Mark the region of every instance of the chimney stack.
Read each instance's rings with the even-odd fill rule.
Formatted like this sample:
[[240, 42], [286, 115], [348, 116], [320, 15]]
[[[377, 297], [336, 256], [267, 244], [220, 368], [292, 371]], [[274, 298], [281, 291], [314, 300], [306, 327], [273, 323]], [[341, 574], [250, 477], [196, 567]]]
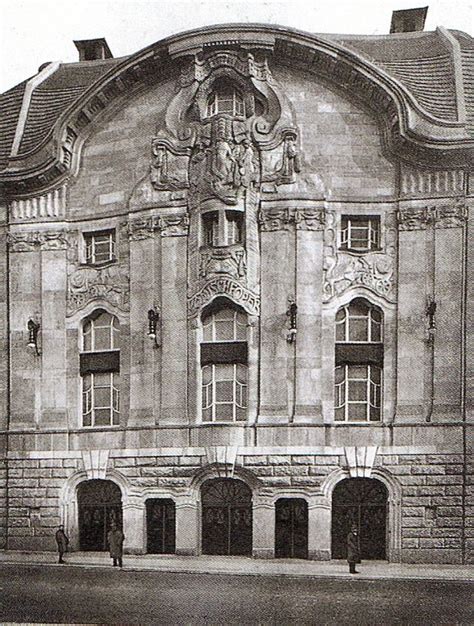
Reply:
[[390, 33], [398, 33], [423, 31], [425, 23], [428, 7], [421, 7], [423, 8], [406, 9], [393, 11], [391, 24]]
[[98, 39], [82, 40], [73, 41], [79, 53], [79, 61], [89, 61], [93, 60], [113, 58], [113, 56], [107, 43], [105, 38], [96, 38]]

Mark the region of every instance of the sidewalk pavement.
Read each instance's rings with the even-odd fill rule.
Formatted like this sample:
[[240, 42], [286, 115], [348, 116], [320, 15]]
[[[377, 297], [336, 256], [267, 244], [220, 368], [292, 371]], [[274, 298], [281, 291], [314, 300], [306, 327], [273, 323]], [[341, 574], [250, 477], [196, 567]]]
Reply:
[[[247, 557], [212, 556], [142, 555], [126, 555], [124, 557], [124, 569], [129, 570], [157, 571], [178, 573], [283, 576], [295, 577], [302, 576], [320, 578], [355, 578], [359, 580], [393, 579], [400, 580], [474, 581], [474, 567], [466, 565], [432, 565], [389, 563], [385, 561], [364, 561], [358, 567], [359, 575], [355, 577], [348, 572], [348, 564], [342, 560], [322, 561], [312, 561], [297, 559], [276, 559], [266, 560]], [[0, 551], [0, 563], [19, 564], [52, 565], [65, 568], [65, 565], [57, 564], [57, 553], [51, 552]], [[111, 560], [107, 552], [72, 552], [65, 555], [66, 565], [78, 567], [111, 567]]]

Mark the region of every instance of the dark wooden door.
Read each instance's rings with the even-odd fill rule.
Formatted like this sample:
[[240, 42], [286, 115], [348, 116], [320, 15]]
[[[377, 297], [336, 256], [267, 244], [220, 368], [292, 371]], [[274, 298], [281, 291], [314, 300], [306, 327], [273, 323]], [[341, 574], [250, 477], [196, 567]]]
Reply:
[[223, 555], [251, 555], [252, 551], [252, 492], [242, 481], [231, 479], [212, 479], [203, 484], [201, 491], [202, 509], [202, 550], [204, 554]]
[[175, 504], [173, 500], [169, 499], [148, 499], [146, 502], [147, 526], [147, 552], [157, 554], [171, 554], [175, 553], [175, 529], [176, 525], [175, 520]]
[[388, 495], [385, 486], [379, 481], [375, 479], [359, 478], [341, 480], [334, 490], [332, 502], [332, 558], [339, 559], [347, 556], [346, 540], [352, 524], [356, 524], [358, 528], [362, 559], [386, 559], [387, 519], [387, 509]]
[[80, 549], [86, 551], [104, 551], [108, 549], [107, 534], [113, 523], [122, 529], [122, 508], [120, 488], [111, 481], [101, 480], [91, 480], [80, 484], [78, 488], [79, 537]]
[[282, 498], [277, 501], [275, 513], [276, 518], [275, 535], [275, 556], [282, 558], [300, 558], [304, 559], [308, 558], [308, 510], [307, 503], [304, 499], [294, 498]]

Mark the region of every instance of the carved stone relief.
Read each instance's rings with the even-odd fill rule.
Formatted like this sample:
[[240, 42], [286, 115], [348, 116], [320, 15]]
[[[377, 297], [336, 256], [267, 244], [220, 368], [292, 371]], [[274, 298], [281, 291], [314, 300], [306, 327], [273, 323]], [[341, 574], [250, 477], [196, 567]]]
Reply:
[[259, 217], [260, 230], [264, 232], [283, 230], [289, 230], [294, 224], [295, 230], [301, 230], [320, 231], [324, 229], [325, 219], [325, 211], [321, 208], [307, 208], [301, 209], [287, 208], [271, 207], [260, 210]]
[[429, 226], [433, 226], [436, 228], [451, 228], [463, 226], [467, 218], [467, 207], [462, 203], [454, 203], [449, 205], [435, 206], [429, 206], [412, 208], [412, 207], [402, 209], [398, 211], [398, 227], [400, 231], [405, 231], [425, 229]]
[[8, 238], [9, 247], [12, 252], [28, 252], [38, 250], [66, 250], [68, 247], [67, 231], [43, 231], [39, 232], [27, 231], [9, 233]]
[[135, 241], [145, 239], [149, 237], [153, 237], [158, 232], [162, 237], [179, 236], [187, 236], [189, 227], [189, 219], [187, 214], [181, 213], [175, 214], [157, 215], [137, 218], [133, 218], [123, 224], [126, 229], [130, 240]]
[[188, 312], [191, 317], [198, 315], [202, 308], [208, 304], [216, 297], [220, 295], [226, 296], [239, 305], [250, 315], [259, 315], [260, 311], [260, 300], [259, 296], [247, 289], [236, 281], [228, 277], [219, 277], [210, 280], [202, 289], [188, 298]]
[[104, 268], [84, 267], [71, 266], [68, 278], [67, 305], [67, 314], [70, 315], [83, 308], [92, 301], [99, 299], [104, 300], [121, 310], [125, 311], [129, 311], [129, 279], [123, 268], [118, 263]]
[[243, 278], [246, 273], [246, 252], [244, 246], [232, 246], [234, 247], [212, 248], [202, 249], [200, 252], [200, 263], [199, 274], [201, 278], [207, 278], [213, 275], [219, 275], [226, 274], [235, 278]]
[[337, 220], [335, 211], [326, 211], [326, 226], [324, 238], [324, 258], [323, 262], [324, 276], [323, 300], [328, 301], [354, 287], [364, 287], [389, 301], [394, 302], [396, 298], [395, 284], [396, 256], [396, 244], [397, 234], [394, 214], [387, 215], [385, 219], [385, 244], [382, 251], [370, 252], [363, 254], [356, 254], [338, 249], [337, 230]]

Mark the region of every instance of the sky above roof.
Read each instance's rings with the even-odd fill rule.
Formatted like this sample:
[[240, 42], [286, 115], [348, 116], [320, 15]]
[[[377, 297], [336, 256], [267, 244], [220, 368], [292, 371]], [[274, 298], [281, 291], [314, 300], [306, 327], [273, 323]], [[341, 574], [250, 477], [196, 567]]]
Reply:
[[207, 25], [233, 22], [275, 24], [317, 33], [384, 34], [389, 32], [392, 11], [429, 5], [425, 30], [434, 30], [438, 25], [474, 34], [474, 17], [473, 0], [342, 0], [192, 0], [3, 0], [0, 6], [0, 93], [35, 74], [42, 63], [50, 61], [75, 62], [79, 56], [72, 40], [105, 37], [115, 57], [129, 55], [165, 37], [182, 31]]

